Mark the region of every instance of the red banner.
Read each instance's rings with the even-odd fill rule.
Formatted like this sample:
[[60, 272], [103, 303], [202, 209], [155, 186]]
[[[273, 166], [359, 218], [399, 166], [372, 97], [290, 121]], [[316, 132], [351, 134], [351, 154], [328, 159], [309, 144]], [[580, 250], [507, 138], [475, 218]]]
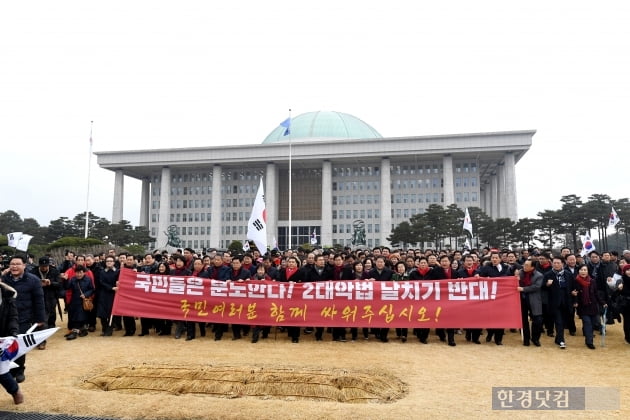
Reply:
[[122, 268], [112, 313], [117, 315], [230, 324], [297, 326], [437, 328], [521, 328], [520, 299], [515, 277], [477, 278], [431, 281], [329, 281], [309, 283], [286, 283], [271, 281], [222, 281], [184, 276], [167, 276], [139, 273]]

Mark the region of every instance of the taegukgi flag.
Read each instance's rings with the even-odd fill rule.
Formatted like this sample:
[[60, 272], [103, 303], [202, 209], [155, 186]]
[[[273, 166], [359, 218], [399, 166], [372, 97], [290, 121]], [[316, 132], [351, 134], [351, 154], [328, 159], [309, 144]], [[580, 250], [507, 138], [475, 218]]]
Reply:
[[247, 239], [254, 241], [260, 253], [263, 254], [267, 251], [267, 240], [266, 217], [266, 210], [264, 198], [264, 194], [263, 181], [261, 177], [259, 186], [248, 225], [247, 234]]
[[594, 244], [591, 239], [589, 234], [588, 233], [584, 236], [583, 243], [583, 248], [581, 252], [581, 256], [584, 256], [588, 254], [596, 249]]

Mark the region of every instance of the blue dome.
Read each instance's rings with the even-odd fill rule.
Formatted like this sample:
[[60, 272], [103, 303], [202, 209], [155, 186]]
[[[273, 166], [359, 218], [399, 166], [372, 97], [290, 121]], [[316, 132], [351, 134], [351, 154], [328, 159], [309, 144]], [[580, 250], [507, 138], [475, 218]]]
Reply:
[[[347, 139], [373, 139], [382, 137], [375, 129], [357, 117], [344, 113], [332, 111], [318, 111], [301, 114], [291, 118], [290, 136], [291, 140], [298, 140], [310, 139], [314, 140]], [[285, 128], [279, 125], [264, 139], [263, 144], [288, 141], [290, 135], [284, 136]]]

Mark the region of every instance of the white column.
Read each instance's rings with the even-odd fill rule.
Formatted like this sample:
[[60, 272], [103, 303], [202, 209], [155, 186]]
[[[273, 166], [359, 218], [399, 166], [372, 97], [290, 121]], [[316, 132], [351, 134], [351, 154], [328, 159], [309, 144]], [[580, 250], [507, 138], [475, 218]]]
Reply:
[[160, 201], [159, 216], [157, 232], [156, 248], [166, 248], [168, 240], [167, 233], [168, 227], [170, 223], [170, 211], [171, 189], [171, 172], [169, 167], [163, 167], [161, 172], [160, 189]]
[[494, 219], [497, 219], [499, 216], [499, 202], [500, 198], [498, 196], [498, 176], [496, 173], [491, 176], [491, 194], [490, 192], [491, 198], [491, 212], [490, 216]]
[[443, 183], [444, 203], [444, 207], [448, 206], [455, 203], [454, 187], [453, 176], [453, 163], [451, 155], [445, 155], [443, 158]]
[[319, 241], [319, 245], [332, 245], [333, 241], [332, 228], [332, 165], [330, 160], [324, 160], [322, 164], [322, 189], [321, 223], [322, 221], [321, 230], [321, 237]]
[[504, 217], [507, 217], [516, 222], [518, 220], [517, 211], [517, 198], [516, 193], [515, 170], [515, 160], [513, 152], [506, 152], [504, 159], [504, 184], [505, 206]]
[[147, 177], [142, 180], [141, 198], [140, 209], [139, 226], [149, 227], [150, 201], [150, 181]]
[[123, 220], [123, 209], [124, 187], [124, 174], [122, 170], [115, 170], [115, 179], [114, 192], [113, 203], [112, 224], [116, 224]]
[[502, 161], [498, 167], [498, 171], [497, 175], [498, 179], [498, 187], [497, 185], [498, 195], [498, 217], [503, 218], [507, 217], [506, 214], [506, 206], [505, 181], [505, 167]]
[[265, 191], [265, 203], [267, 215], [267, 238], [270, 249], [274, 248], [274, 237], [277, 242], [278, 234], [278, 208], [279, 198], [277, 176], [277, 168], [276, 164], [272, 162], [268, 162], [266, 168]]
[[380, 246], [389, 246], [389, 242], [387, 238], [391, 233], [391, 226], [392, 222], [391, 213], [391, 183], [390, 164], [390, 160], [388, 157], [384, 157], [381, 162], [381, 173], [380, 186], [381, 190], [380, 199], [380, 209], [381, 213], [380, 218]]
[[210, 247], [220, 248], [221, 228], [221, 181], [222, 169], [220, 165], [214, 165], [213, 170], [212, 189], [211, 218]]

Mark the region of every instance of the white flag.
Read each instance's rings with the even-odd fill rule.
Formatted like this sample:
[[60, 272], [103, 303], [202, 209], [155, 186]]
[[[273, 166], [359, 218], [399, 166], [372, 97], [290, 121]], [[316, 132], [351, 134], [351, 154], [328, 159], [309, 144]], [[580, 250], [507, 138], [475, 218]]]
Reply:
[[30, 241], [33, 237], [32, 235], [24, 234], [23, 233], [18, 242], [16, 246], [16, 249], [26, 252]]
[[594, 244], [591, 239], [589, 234], [588, 233], [584, 236], [583, 243], [583, 248], [580, 254], [582, 256], [584, 256], [588, 254], [596, 249]]
[[8, 234], [7, 237], [8, 242], [8, 246], [15, 248], [16, 248], [19, 241], [22, 236], [22, 232], [14, 232]]
[[465, 210], [465, 215], [463, 223], [463, 230], [466, 230], [470, 232], [472, 238], [473, 234], [473, 227], [471, 219], [467, 207]]
[[620, 219], [617, 214], [613, 206], [611, 209], [611, 212], [609, 218], [609, 227], [615, 227], [620, 221]]
[[317, 237], [315, 229], [314, 229], [312, 234], [311, 237], [310, 241], [312, 245], [316, 245], [318, 241], [317, 242]]
[[267, 240], [266, 217], [266, 211], [264, 197], [263, 179], [261, 178], [259, 187], [248, 224], [247, 235], [247, 239], [254, 241], [260, 253], [263, 254], [267, 251]]

